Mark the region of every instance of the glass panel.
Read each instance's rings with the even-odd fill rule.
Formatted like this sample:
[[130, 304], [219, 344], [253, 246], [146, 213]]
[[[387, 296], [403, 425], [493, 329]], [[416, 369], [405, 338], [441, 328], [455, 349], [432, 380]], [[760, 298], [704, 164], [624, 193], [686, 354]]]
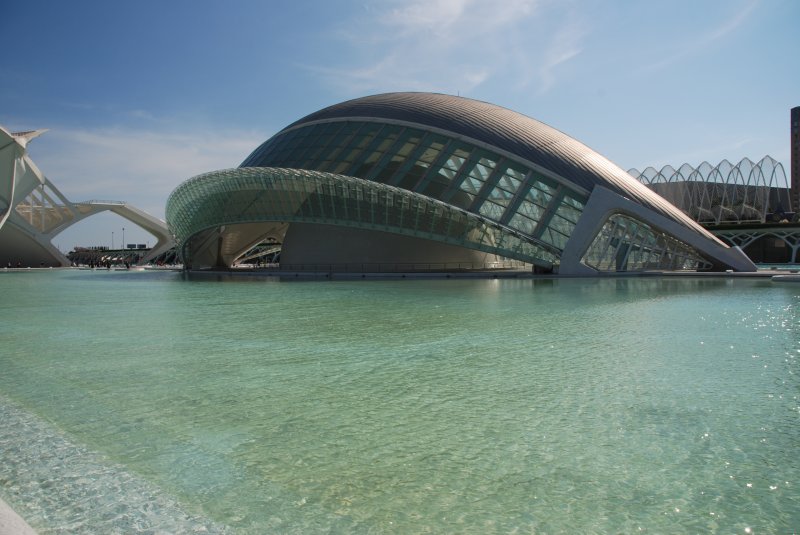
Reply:
[[476, 165], [471, 174], [473, 177], [485, 182], [489, 177], [491, 173], [495, 166], [495, 162], [486, 158], [481, 158], [479, 162]]
[[347, 132], [353, 125], [349, 125], [348, 127], [343, 129], [343, 132], [333, 137], [323, 153], [322, 160], [315, 168], [322, 171], [327, 171], [329, 167], [335, 165], [340, 159], [340, 154], [349, 144], [352, 138], [351, 133]]
[[460, 189], [472, 195], [477, 195], [483, 185], [491, 174], [496, 164], [496, 162], [489, 158], [490, 154], [486, 151], [481, 150], [479, 160], [474, 164], [473, 168], [469, 171], [469, 175], [461, 182]]
[[439, 199], [450, 184], [469, 156], [469, 149], [465, 146], [460, 144], [455, 146], [451, 145], [450, 153], [441, 166], [431, 178], [423, 190], [424, 195]]
[[498, 181], [496, 187], [512, 194], [516, 193], [525, 177], [525, 172], [520, 168], [513, 167], [513, 164], [507, 164], [507, 168], [503, 172]]
[[405, 160], [418, 145], [422, 137], [421, 132], [410, 131], [406, 137], [406, 140], [393, 157], [394, 160], [401, 161]]
[[508, 192], [512, 194], [515, 193], [520, 186], [522, 182], [519, 180], [507, 174], [503, 174], [500, 178], [498, 182], [497, 188], [501, 189]]
[[365, 123], [357, 134], [352, 137], [346, 148], [339, 153], [339, 157], [332, 164], [328, 171], [336, 173], [343, 173], [350, 168], [353, 164], [360, 156], [364, 148], [372, 142], [380, 129], [380, 125], [373, 123]]
[[568, 197], [565, 197], [556, 212], [560, 216], [576, 225], [582, 213], [583, 204]]
[[576, 225], [572, 222], [562, 218], [555, 214], [551, 219], [548, 226], [553, 229], [562, 234], [566, 235], [570, 235]]
[[494, 202], [503, 206], [507, 206], [510, 201], [513, 197], [513, 193], [503, 189], [497, 186], [489, 195], [488, 199]]
[[444, 137], [436, 135], [428, 135], [424, 139], [420, 148], [415, 151], [412, 156], [416, 155], [417, 159], [410, 167], [407, 161], [401, 171], [405, 174], [401, 177], [395, 177], [393, 183], [404, 189], [415, 190], [421, 179], [425, 176], [429, 169], [431, 164], [437, 159], [446, 142]]
[[479, 213], [494, 221], [498, 221], [501, 217], [504, 211], [504, 207], [488, 201], [484, 202], [480, 208]]
[[518, 213], [513, 216], [509, 222], [509, 227], [516, 229], [528, 235], [532, 235], [537, 225], [537, 220], [531, 219], [519, 213]]
[[418, 165], [427, 167], [433, 164], [435, 160], [436, 160], [446, 144], [447, 140], [442, 136], [431, 136], [430, 141], [428, 146], [418, 160]]
[[268, 157], [262, 157], [259, 165], [270, 166], [277, 166], [296, 167], [301, 166], [305, 155], [308, 151], [310, 146], [310, 140], [316, 140], [316, 136], [313, 133], [316, 127], [307, 127], [287, 133], [286, 137], [272, 147]]
[[469, 175], [461, 184], [461, 189], [466, 192], [474, 196], [478, 193], [483, 183], [477, 179]]
[[[364, 157], [362, 154], [363, 161], [351, 172], [352, 176], [363, 178], [369, 174], [373, 166], [377, 164], [388, 149], [395, 143], [402, 128], [398, 126], [386, 126], [380, 132], [380, 142]], [[372, 145], [376, 144], [373, 141]]]
[[527, 192], [526, 197], [528, 199], [532, 202], [540, 206], [545, 207], [549, 204], [550, 200], [552, 199], [553, 193], [541, 189], [537, 186], [543, 185], [537, 181], [532, 188]]
[[420, 130], [408, 129], [403, 135], [403, 141], [399, 149], [392, 155], [390, 160], [379, 170], [373, 179], [374, 181], [384, 183], [388, 181], [396, 172], [418, 145], [424, 134]]
[[548, 226], [544, 231], [541, 236], [541, 240], [563, 250], [569, 237], [558, 232], [552, 228]]
[[639, 271], [651, 269], [672, 270], [685, 270], [706, 269], [711, 266], [690, 246], [656, 230], [644, 223], [622, 214], [615, 214], [610, 217], [585, 254], [583, 262], [600, 271]]
[[544, 207], [540, 206], [529, 201], [526, 200], [522, 202], [516, 212], [534, 220], [538, 222], [541, 218], [544, 212]]
[[252, 160], [247, 162], [248, 166], [252, 166], [265, 165], [265, 161], [269, 166], [273, 160], [276, 150], [279, 146], [278, 140], [273, 140], [271, 143], [264, 145], [259, 149], [258, 154], [253, 155]]
[[550, 184], [549, 181], [537, 174], [537, 179], [532, 182], [532, 187], [537, 189], [551, 196], [555, 195], [556, 187]]
[[457, 172], [461, 167], [466, 159], [469, 158], [470, 153], [470, 149], [463, 147], [464, 146], [455, 148], [451, 155], [448, 158], [446, 162], [443, 167], [451, 170]]

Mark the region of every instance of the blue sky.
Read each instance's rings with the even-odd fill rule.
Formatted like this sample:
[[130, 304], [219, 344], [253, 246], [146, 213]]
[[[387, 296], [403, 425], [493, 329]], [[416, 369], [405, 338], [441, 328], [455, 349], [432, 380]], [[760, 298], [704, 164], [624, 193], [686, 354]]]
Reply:
[[[773, 156], [789, 171], [789, 109], [800, 104], [800, 3], [796, 0], [480, 0], [272, 1], [139, 0], [135, 2], [30, 0], [4, 3], [0, 25], [6, 50], [0, 65], [0, 125], [10, 130], [51, 129], [28, 147], [35, 162], [70, 200], [123, 199], [163, 219], [166, 197], [180, 182], [205, 171], [236, 166], [259, 144], [291, 122], [322, 107], [359, 96], [390, 91], [436, 91], [488, 101], [539, 119], [592, 147], [624, 169]], [[146, 233], [114, 215], [93, 216], [58, 236], [54, 242], [66, 252], [76, 245], [110, 245], [111, 232], [126, 227], [126, 242], [153, 242]]]

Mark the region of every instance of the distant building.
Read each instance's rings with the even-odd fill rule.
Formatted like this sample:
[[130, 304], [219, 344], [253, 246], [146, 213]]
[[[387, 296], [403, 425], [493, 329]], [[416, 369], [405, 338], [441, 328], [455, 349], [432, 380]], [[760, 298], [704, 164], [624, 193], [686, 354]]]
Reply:
[[158, 241], [146, 260], [170, 249], [174, 244], [164, 222], [124, 202], [116, 201], [88, 201], [76, 203], [70, 202], [38, 168], [28, 155], [27, 144], [47, 130], [12, 133], [0, 127], [0, 267], [48, 267], [69, 266], [70, 260], [52, 244], [54, 237], [75, 223], [102, 211], [111, 211], [134, 223], [154, 235]]
[[790, 124], [791, 170], [791, 186], [793, 205], [796, 209], [800, 209], [800, 106], [791, 109]]
[[767, 155], [756, 163], [746, 158], [734, 165], [726, 160], [716, 165], [705, 162], [696, 167], [684, 164], [677, 168], [668, 165], [659, 170], [649, 167], [643, 171], [631, 169], [630, 174], [672, 203], [719, 238], [732, 245], [740, 247], [755, 263], [800, 263], [800, 107], [791, 108], [790, 124], [791, 167], [788, 181], [782, 165]]
[[483, 269], [510, 261], [523, 263], [535, 271], [579, 275], [650, 270], [756, 270], [744, 253], [723, 243], [690, 218], [601, 155], [559, 131], [522, 114], [484, 102], [448, 95], [425, 93], [392, 93], [365, 97], [330, 106], [293, 123], [262, 144], [236, 169], [214, 171], [189, 179], [173, 191], [167, 203], [167, 220], [185, 264], [193, 269], [226, 268], [237, 265], [254, 248], [270, 239], [281, 245], [280, 267], [291, 270], [388, 271]]
[[669, 201], [697, 222], [707, 226], [734, 223], [765, 223], [773, 219], [780, 221], [791, 217], [792, 204], [784, 170], [781, 164], [768, 155], [757, 162], [745, 158], [735, 165], [725, 160], [716, 165], [705, 162], [696, 167], [685, 163], [676, 168], [668, 165], [659, 170], [649, 167], [640, 172], [636, 169], [629, 170], [629, 174]]

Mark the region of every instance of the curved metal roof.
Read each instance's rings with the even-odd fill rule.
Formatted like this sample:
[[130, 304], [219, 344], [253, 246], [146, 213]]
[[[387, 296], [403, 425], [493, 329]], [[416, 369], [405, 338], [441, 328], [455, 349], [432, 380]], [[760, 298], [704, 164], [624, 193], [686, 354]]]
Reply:
[[634, 179], [618, 166], [580, 142], [545, 124], [522, 114], [490, 103], [444, 94], [413, 92], [376, 94], [333, 105], [311, 114], [287, 126], [284, 131], [309, 123], [339, 119], [360, 118], [382, 119], [426, 126], [470, 138], [520, 157], [541, 167], [589, 191], [596, 185], [600, 185], [649, 207], [707, 237], [706, 231], [678, 209]]

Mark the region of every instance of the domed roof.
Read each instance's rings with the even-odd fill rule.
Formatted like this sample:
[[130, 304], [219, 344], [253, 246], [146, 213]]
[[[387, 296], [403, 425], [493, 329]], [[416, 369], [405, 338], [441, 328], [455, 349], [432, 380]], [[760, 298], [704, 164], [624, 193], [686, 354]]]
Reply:
[[289, 125], [284, 131], [309, 123], [340, 119], [380, 119], [418, 125], [441, 130], [486, 144], [528, 161], [587, 191], [592, 191], [595, 185], [600, 185], [649, 207], [702, 234], [702, 228], [671, 204], [634, 179], [621, 168], [577, 140], [541, 122], [514, 111], [485, 102], [456, 96], [435, 93], [403, 92], [368, 96], [339, 103], [313, 113]]

